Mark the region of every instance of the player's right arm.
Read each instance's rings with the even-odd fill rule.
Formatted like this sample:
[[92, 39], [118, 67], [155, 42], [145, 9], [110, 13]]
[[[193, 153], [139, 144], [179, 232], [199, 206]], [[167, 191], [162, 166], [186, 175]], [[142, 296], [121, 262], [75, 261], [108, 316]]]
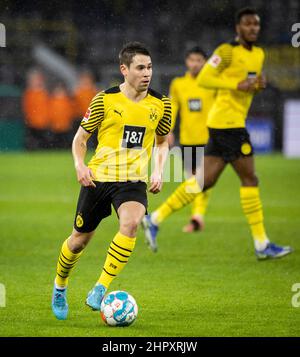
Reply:
[[88, 187], [88, 186], [97, 187], [92, 180], [93, 176], [92, 172], [85, 164], [84, 160], [86, 155], [87, 147], [87, 142], [91, 135], [91, 134], [86, 131], [81, 127], [79, 127], [77, 132], [73, 140], [72, 147], [72, 151], [77, 178], [78, 182], [83, 186]]
[[232, 57], [232, 44], [226, 43], [221, 45], [215, 50], [213, 54], [204, 66], [197, 78], [198, 85], [206, 88], [213, 89], [224, 89], [239, 90], [247, 92], [255, 90], [256, 80], [251, 78], [240, 81], [239, 79], [223, 76], [221, 76], [222, 72], [230, 65]]
[[80, 126], [73, 140], [72, 149], [74, 163], [77, 175], [78, 182], [83, 186], [87, 187], [89, 186], [96, 187], [93, 181], [93, 174], [90, 168], [86, 167], [84, 160], [86, 155], [87, 147], [87, 142], [90, 137], [95, 130], [100, 126], [104, 118], [104, 98], [105, 94], [104, 92], [100, 92], [93, 98], [89, 107], [84, 117], [81, 122]]

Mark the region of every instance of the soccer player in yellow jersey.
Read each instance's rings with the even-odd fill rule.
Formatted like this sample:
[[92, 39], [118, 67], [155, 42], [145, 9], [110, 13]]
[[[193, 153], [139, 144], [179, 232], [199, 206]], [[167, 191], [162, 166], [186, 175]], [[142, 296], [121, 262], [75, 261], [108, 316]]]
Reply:
[[[100, 310], [100, 305], [104, 295], [113, 279], [119, 274], [126, 264], [135, 246], [136, 230], [147, 210], [147, 200], [146, 187], [148, 163], [151, 156], [154, 139], [156, 148], [155, 165], [150, 181], [149, 191], [155, 194], [161, 190], [163, 167], [168, 154], [168, 145], [167, 136], [171, 127], [171, 103], [169, 99], [149, 88], [152, 75], [152, 65], [149, 51], [141, 43], [134, 42], [126, 45], [119, 54], [121, 72], [124, 77], [124, 83], [117, 87], [111, 88], [97, 94], [93, 99], [74, 138], [72, 149], [77, 178], [82, 187], [79, 196], [73, 230], [70, 236], [63, 243], [58, 260], [52, 300], [52, 309], [56, 318], [63, 320], [67, 319], [68, 309], [66, 295], [69, 275], [79, 259], [85, 247], [93, 235], [100, 221], [111, 214], [111, 203], [119, 217], [119, 230], [114, 237], [108, 249], [106, 260], [101, 274], [96, 284], [88, 294], [86, 304], [93, 310]], [[98, 132], [98, 145], [95, 153], [87, 167], [84, 161], [87, 147], [87, 142], [91, 135], [97, 128]]]
[[[204, 87], [217, 90], [216, 98], [208, 115], [209, 141], [205, 148], [204, 167], [204, 180], [203, 191], [213, 187], [227, 164], [231, 164], [241, 181], [240, 196], [242, 208], [250, 226], [252, 235], [254, 240], [255, 252], [258, 259], [277, 258], [287, 255], [292, 251], [291, 247], [282, 247], [270, 242], [267, 236], [264, 225], [262, 205], [259, 192], [258, 181], [255, 171], [253, 151], [249, 135], [245, 127], [246, 118], [255, 92], [264, 89], [266, 85], [266, 80], [262, 73], [264, 58], [264, 52], [260, 47], [254, 46], [260, 31], [260, 19], [258, 14], [254, 9], [246, 8], [239, 11], [236, 16], [236, 27], [237, 37], [234, 42], [221, 44], [214, 52], [212, 56], [204, 66], [198, 77], [198, 84]], [[180, 185], [174, 193], [168, 200], [169, 210], [162, 213], [166, 216], [192, 202], [197, 194], [189, 192], [199, 186], [196, 180], [193, 178]], [[157, 233], [157, 226], [149, 223], [148, 232], [154, 238]], [[183, 192], [183, 187], [187, 190], [180, 198], [180, 203], [177, 199], [177, 192]], [[200, 176], [197, 172], [198, 182], [200, 183]]]
[[[175, 125], [176, 119], [178, 112], [180, 120], [179, 139], [181, 148], [183, 165], [188, 178], [196, 174], [196, 169], [200, 162], [199, 158], [201, 154], [199, 148], [203, 148], [208, 140], [208, 129], [206, 125], [208, 114], [213, 102], [216, 91], [200, 87], [197, 82], [197, 77], [205, 63], [207, 58], [206, 54], [200, 47], [196, 46], [188, 50], [185, 56], [185, 63], [187, 70], [184, 76], [173, 79], [170, 86], [169, 95], [172, 105], [172, 129]], [[203, 192], [199, 192], [192, 205], [192, 214], [190, 222], [183, 229], [184, 232], [192, 232], [202, 230], [204, 226], [204, 217], [208, 202], [210, 190]], [[171, 210], [167, 200], [150, 215], [145, 217], [142, 223], [144, 228], [147, 228], [147, 222], [150, 218], [153, 223], [159, 226], [165, 218], [165, 213]], [[149, 235], [147, 229], [145, 229], [146, 236], [146, 240], [152, 251], [157, 251], [157, 244], [156, 240], [152, 240], [152, 235]], [[169, 136], [169, 141], [174, 142], [174, 134], [171, 132]], [[181, 192], [177, 192], [178, 201], [180, 201]], [[183, 194], [185, 194], [185, 189], [183, 188]], [[197, 150], [199, 155], [197, 156]]]

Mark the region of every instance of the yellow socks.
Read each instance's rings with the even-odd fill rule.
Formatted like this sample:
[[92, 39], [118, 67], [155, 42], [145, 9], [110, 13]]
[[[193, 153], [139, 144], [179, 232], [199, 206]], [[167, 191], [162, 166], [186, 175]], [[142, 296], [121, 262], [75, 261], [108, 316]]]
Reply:
[[[127, 237], [119, 232], [114, 238], [109, 247], [106, 260], [103, 269], [103, 271], [98, 281], [98, 283], [102, 284], [107, 288], [115, 277], [120, 273], [126, 264], [134, 248], [135, 244], [136, 238]], [[57, 265], [57, 271], [56, 275], [55, 282], [57, 288], [64, 288], [67, 286], [70, 273], [81, 256], [82, 252], [78, 253], [72, 253], [69, 248], [66, 239], [62, 246]]]
[[169, 198], [156, 210], [151, 214], [151, 219], [154, 224], [158, 225], [168, 217], [172, 213], [184, 207], [193, 201], [198, 194], [201, 190], [199, 186], [195, 177], [193, 176], [188, 180], [179, 185], [179, 186]]
[[128, 237], [118, 232], [111, 243], [109, 247], [106, 260], [104, 265], [103, 270], [98, 282], [103, 285], [107, 288], [115, 277], [122, 271], [128, 260], [134, 248], [135, 244], [136, 238]]
[[67, 243], [68, 239], [66, 240], [65, 240], [62, 246], [57, 265], [55, 283], [58, 288], [64, 288], [67, 286], [70, 273], [79, 259], [82, 253], [83, 252], [77, 253], [72, 253], [69, 248]]
[[201, 192], [198, 194], [196, 196], [193, 202], [192, 209], [192, 216], [204, 216], [206, 212], [207, 207], [211, 192], [211, 190], [206, 190], [208, 191]]
[[244, 213], [248, 220], [250, 226], [256, 249], [259, 250], [263, 250], [269, 242], [266, 234], [263, 221], [263, 217], [262, 204], [260, 198], [259, 191], [259, 187], [240, 187], [240, 195], [241, 203]]

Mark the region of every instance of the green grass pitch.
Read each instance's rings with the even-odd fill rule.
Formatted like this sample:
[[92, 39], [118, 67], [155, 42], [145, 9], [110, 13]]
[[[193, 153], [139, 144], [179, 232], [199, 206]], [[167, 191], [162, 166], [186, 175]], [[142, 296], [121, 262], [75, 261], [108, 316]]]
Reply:
[[[300, 336], [300, 308], [292, 307], [292, 285], [300, 282], [300, 242], [299, 238], [300, 218], [300, 189], [299, 184], [300, 160], [288, 160], [279, 155], [257, 157], [256, 162], [260, 179], [266, 226], [270, 239], [281, 244], [291, 244], [296, 250], [293, 254], [280, 260], [257, 262], [253, 250], [253, 245], [248, 226], [241, 210], [239, 199], [239, 181], [229, 166], [213, 191], [207, 215], [205, 232], [199, 234], [185, 235], [180, 232], [189, 215], [189, 207], [174, 215], [162, 225], [159, 237], [159, 252], [155, 255], [145, 246], [143, 234], [139, 229], [136, 248], [126, 268], [111, 286], [111, 290], [124, 289], [136, 298], [139, 308], [138, 320], [128, 328], [111, 328], [102, 323], [99, 313], [90, 311], [84, 304], [87, 293], [100, 274], [108, 245], [118, 228], [115, 214], [101, 223], [95, 236], [87, 248], [70, 279], [68, 299], [70, 309], [68, 321], [57, 321], [52, 315], [50, 304], [57, 257], [62, 241], [70, 234], [79, 188], [76, 179], [70, 152], [26, 153], [9, 153], [0, 155], [0, 283], [6, 286], [6, 307], [0, 307], [0, 336]], [[150, 211], [163, 201], [178, 184], [170, 183], [164, 185], [163, 192], [157, 196], [149, 195]]]

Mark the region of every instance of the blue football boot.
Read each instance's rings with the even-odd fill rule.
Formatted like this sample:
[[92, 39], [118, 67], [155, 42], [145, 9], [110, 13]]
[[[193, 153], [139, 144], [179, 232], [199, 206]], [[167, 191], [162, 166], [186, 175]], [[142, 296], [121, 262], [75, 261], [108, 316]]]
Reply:
[[88, 305], [91, 309], [95, 311], [99, 311], [101, 307], [101, 303], [103, 298], [105, 294], [107, 289], [101, 284], [97, 283], [94, 287], [88, 294], [87, 298], [86, 299], [86, 305]]
[[277, 245], [274, 243], [269, 242], [265, 249], [263, 250], [257, 251], [259, 250], [255, 250], [255, 253], [257, 257], [257, 259], [261, 260], [270, 259], [279, 258], [291, 253], [293, 250], [291, 247], [287, 246], [281, 246]]
[[57, 319], [62, 320], [66, 320], [68, 312], [68, 306], [66, 297], [67, 289], [59, 289], [54, 285], [52, 300], [52, 309], [53, 313]]
[[153, 252], [157, 252], [158, 248], [157, 241], [157, 236], [159, 229], [159, 227], [152, 222], [151, 219], [151, 215], [145, 215], [142, 221], [142, 227], [144, 231], [145, 237], [146, 242], [149, 247]]

